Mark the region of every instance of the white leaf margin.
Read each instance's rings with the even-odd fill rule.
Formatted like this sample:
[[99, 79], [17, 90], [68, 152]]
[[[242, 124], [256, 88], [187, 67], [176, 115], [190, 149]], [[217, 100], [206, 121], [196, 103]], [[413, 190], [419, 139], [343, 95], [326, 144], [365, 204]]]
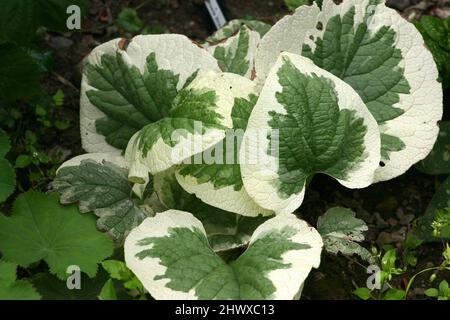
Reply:
[[[400, 138], [406, 146], [402, 151], [390, 153], [390, 160], [383, 160], [383, 165], [378, 168], [374, 178], [374, 182], [390, 180], [406, 172], [412, 165], [425, 158], [431, 151], [439, 133], [438, 121], [442, 119], [443, 111], [443, 95], [442, 86], [438, 81], [439, 74], [431, 52], [426, 48], [423, 38], [414, 25], [406, 20], [393, 9], [387, 8], [384, 2], [373, 8], [375, 13], [370, 22], [369, 29], [373, 33], [377, 32], [382, 26], [389, 26], [397, 33], [396, 46], [400, 50], [404, 59], [400, 66], [405, 70], [404, 75], [411, 88], [411, 94], [400, 94], [400, 101], [392, 107], [405, 110], [404, 114], [381, 125], [380, 132]], [[351, 7], [355, 5], [355, 24], [362, 22], [369, 0], [347, 0], [338, 5], [332, 0], [324, 0], [321, 11], [315, 2], [310, 6], [300, 6], [293, 15], [286, 16], [275, 24], [267, 34], [261, 40], [255, 61], [256, 81], [259, 86], [263, 85], [270, 69], [276, 61], [280, 53], [285, 51], [298, 54], [302, 54], [302, 47], [304, 43], [309, 44], [314, 51], [315, 47], [314, 40], [322, 37], [329, 19], [339, 14], [342, 18]], [[323, 31], [315, 28], [320, 21], [323, 25]]]
[[[122, 155], [119, 155], [107, 153], [89, 153], [80, 155], [66, 161], [57, 169], [56, 174], [63, 168], [68, 167], [75, 167], [80, 166], [82, 162], [86, 160], [90, 160], [94, 161], [99, 164], [102, 164], [106, 162], [109, 162], [121, 168], [125, 169], [129, 169], [129, 164]], [[143, 199], [144, 192], [146, 187], [149, 182], [148, 173], [144, 184], [134, 184], [133, 188], [133, 192], [141, 199]]]
[[[89, 63], [95, 65], [100, 65], [101, 61], [101, 57], [105, 54], [114, 55], [119, 51], [122, 55], [125, 62], [138, 68], [143, 74], [146, 64], [146, 59], [150, 53], [154, 52], [156, 55], [156, 60], [159, 68], [172, 71], [180, 76], [177, 88], [179, 90], [183, 87], [186, 81], [192, 74], [198, 70], [203, 70], [220, 71], [216, 59], [208, 53], [208, 51], [195, 43], [185, 36], [172, 34], [165, 34], [163, 35], [143, 35], [134, 37], [125, 50], [120, 49], [123, 43], [124, 39], [115, 39], [105, 43], [95, 48], [85, 60], [84, 64]], [[97, 90], [88, 84], [87, 77], [83, 74], [81, 86], [80, 109], [80, 129], [83, 149], [89, 152], [101, 152], [121, 155], [122, 151], [110, 145], [106, 142], [105, 137], [96, 131], [96, 120], [102, 118], [106, 115], [92, 104], [87, 96], [86, 92], [90, 90]]]
[[239, 42], [239, 38], [241, 34], [241, 28], [245, 29], [249, 36], [249, 44], [248, 42], [249, 47], [247, 53], [246, 58], [249, 62], [249, 68], [244, 76], [249, 79], [251, 79], [254, 73], [254, 65], [258, 46], [261, 40], [260, 34], [256, 31], [251, 30], [251, 29], [244, 25], [243, 25], [236, 34], [228, 38], [217, 44], [208, 46], [205, 48], [214, 56], [215, 50], [219, 47], [223, 47], [227, 50], [228, 49], [235, 53]]
[[[273, 211], [277, 214], [292, 213], [301, 205], [305, 192], [305, 185], [299, 194], [294, 194], [285, 199], [279, 196], [273, 184], [278, 178], [278, 158], [272, 155], [268, 155], [266, 151], [270, 142], [267, 136], [272, 132], [268, 122], [271, 118], [268, 112], [273, 111], [282, 114], [286, 114], [284, 107], [277, 101], [275, 92], [282, 92], [282, 87], [279, 83], [277, 72], [283, 64], [283, 59], [289, 58], [298, 70], [306, 74], [314, 74], [325, 77], [333, 82], [339, 101], [340, 110], [345, 109], [354, 110], [357, 116], [364, 119], [367, 130], [364, 139], [366, 158], [348, 173], [348, 178], [344, 180], [336, 179], [347, 188], [364, 188], [372, 184], [375, 172], [378, 167], [381, 158], [380, 151], [380, 135], [378, 125], [357, 93], [347, 84], [330, 73], [316, 66], [310, 59], [294, 54], [285, 52], [281, 54], [268, 76], [258, 101], [252, 112], [243, 141], [243, 151], [240, 155], [241, 171], [245, 188], [251, 197], [262, 207]], [[266, 129], [266, 134], [261, 134], [262, 129]], [[253, 138], [257, 130], [258, 139]]]
[[[264, 209], [255, 203], [253, 199], [249, 196], [244, 187], [238, 191], [234, 190], [234, 185], [216, 188], [212, 182], [208, 182], [199, 184], [196, 178], [188, 175], [184, 176], [180, 174], [181, 165], [175, 173], [176, 179], [183, 189], [189, 193], [194, 194], [205, 203], [223, 210], [246, 216], [255, 217], [259, 215], [268, 216], [275, 214], [272, 211]], [[255, 83], [243, 77], [230, 73], [224, 73], [224, 79], [230, 84], [230, 88], [235, 98], [241, 98], [248, 99], [252, 94], [257, 95]], [[234, 132], [237, 135], [244, 133]], [[234, 152], [240, 152], [235, 149]]]
[[[154, 175], [182, 162], [194, 155], [200, 153], [213, 146], [225, 138], [225, 130], [216, 128], [209, 128], [200, 121], [197, 121], [198, 125], [203, 127], [205, 131], [203, 134], [199, 134], [188, 132], [184, 135], [177, 135], [173, 132], [178, 140], [178, 143], [173, 147], [165, 143], [161, 136], [158, 138], [147, 154], [143, 153], [139, 146], [140, 142], [140, 132], [137, 132], [129, 141], [125, 154], [126, 161], [130, 163], [130, 169], [129, 180], [139, 183], [145, 179], [148, 172]], [[194, 89], [215, 91], [217, 98], [217, 108], [214, 110], [222, 116], [221, 125], [227, 128], [232, 128], [232, 121], [231, 114], [234, 103], [234, 98], [233, 93], [228, 82], [229, 76], [225, 73], [210, 71], [200, 71], [195, 79], [187, 86], [185, 90]]]

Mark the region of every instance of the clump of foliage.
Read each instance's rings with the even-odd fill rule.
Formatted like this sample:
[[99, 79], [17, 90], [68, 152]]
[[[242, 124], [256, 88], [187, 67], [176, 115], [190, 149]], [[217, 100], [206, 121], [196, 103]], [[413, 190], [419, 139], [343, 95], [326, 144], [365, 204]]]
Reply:
[[[96, 47], [85, 61], [81, 90], [80, 119], [82, 145], [87, 154], [69, 160], [57, 170], [50, 195], [32, 191], [17, 197], [10, 217], [0, 216], [0, 251], [9, 275], [0, 292], [22, 284], [29, 296], [38, 297], [33, 288], [60, 280], [66, 280], [70, 266], [78, 266], [99, 299], [146, 298], [146, 290], [154, 299], [294, 299], [300, 297], [304, 283], [311, 269], [319, 267], [322, 249], [332, 254], [357, 255], [369, 263], [380, 262], [380, 297], [390, 299], [407, 297], [409, 286], [405, 291], [383, 288], [394, 277], [405, 271], [397, 266], [396, 252], [392, 247], [383, 254], [372, 254], [360, 245], [368, 226], [346, 208], [331, 208], [317, 221], [317, 230], [293, 214], [302, 204], [306, 188], [316, 174], [326, 173], [348, 188], [361, 188], [399, 176], [429, 154], [438, 136], [438, 122], [442, 117], [442, 87], [438, 80], [438, 69], [420, 34], [413, 26], [378, 0], [336, 2], [325, 0], [308, 6], [301, 6], [272, 27], [253, 20], [235, 20], [199, 45], [182, 35], [140, 35], [130, 40], [116, 39]], [[17, 265], [26, 267], [44, 260], [50, 274], [39, 275], [24, 284], [12, 276]], [[125, 11], [116, 22], [125, 32], [140, 32], [144, 27], [135, 11]], [[421, 241], [412, 241], [404, 259], [414, 265], [414, 251]], [[35, 108], [41, 124], [52, 126], [45, 108]], [[444, 253], [443, 265], [425, 271], [448, 271], [448, 253]], [[432, 218], [442, 234], [443, 219], [440, 214]], [[372, 291], [359, 290], [357, 296], [372, 298]], [[239, 136], [228, 142], [230, 132], [241, 132]], [[52, 97], [55, 105], [60, 104], [61, 94]], [[17, 229], [26, 236], [18, 241]], [[255, 139], [255, 132], [262, 132], [262, 138]], [[232, 162], [223, 161], [231, 153]], [[53, 292], [45, 292], [44, 298], [52, 296]]]

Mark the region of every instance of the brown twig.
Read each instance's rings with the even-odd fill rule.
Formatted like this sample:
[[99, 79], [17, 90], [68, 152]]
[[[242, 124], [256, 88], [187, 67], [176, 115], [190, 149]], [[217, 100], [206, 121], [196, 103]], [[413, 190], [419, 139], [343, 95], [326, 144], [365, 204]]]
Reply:
[[72, 88], [73, 89], [78, 93], [81, 91], [71, 82], [58, 73], [54, 71], [52, 71], [52, 75], [60, 82], [65, 85]]

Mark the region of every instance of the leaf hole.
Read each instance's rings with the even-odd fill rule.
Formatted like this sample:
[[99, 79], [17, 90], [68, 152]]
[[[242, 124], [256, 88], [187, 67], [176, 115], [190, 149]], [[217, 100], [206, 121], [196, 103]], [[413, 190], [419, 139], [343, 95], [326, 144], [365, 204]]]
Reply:
[[385, 162], [381, 161], [380, 160], [380, 164], [379, 162], [380, 167], [385, 167], [386, 166]]
[[316, 26], [316, 29], [320, 31], [324, 30], [323, 29], [323, 23], [319, 21]]

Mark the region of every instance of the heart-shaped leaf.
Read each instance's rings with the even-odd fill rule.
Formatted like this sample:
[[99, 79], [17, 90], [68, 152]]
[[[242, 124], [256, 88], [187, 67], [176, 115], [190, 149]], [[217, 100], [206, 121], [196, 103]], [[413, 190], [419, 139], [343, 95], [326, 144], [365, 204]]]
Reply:
[[16, 272], [17, 266], [16, 264], [0, 260], [0, 300], [39, 300], [41, 297], [36, 291], [32, 284], [25, 280], [17, 280]]
[[256, 75], [259, 83], [263, 83], [281, 52], [285, 51], [302, 55], [312, 59], [317, 66], [326, 70], [348, 83], [360, 96], [378, 122], [382, 136], [382, 160], [375, 176], [375, 181], [388, 180], [402, 174], [414, 164], [426, 157], [431, 150], [438, 134], [437, 122], [442, 118], [442, 87], [438, 80], [438, 70], [430, 52], [424, 45], [424, 40], [416, 28], [394, 10], [385, 6], [384, 1], [378, 0], [346, 0], [339, 4], [332, 0], [324, 0], [321, 9], [315, 4], [299, 7], [294, 14], [281, 19], [261, 40], [255, 63]]
[[316, 230], [292, 215], [281, 215], [267, 221], [254, 232], [248, 248], [240, 257], [228, 264], [218, 256], [209, 246], [205, 231], [200, 221], [187, 212], [170, 210], [147, 219], [137, 228], [130, 233], [125, 244], [125, 258], [127, 266], [132, 270], [155, 299], [236, 299], [292, 299], [298, 296], [305, 280], [311, 268], [319, 266], [322, 241]]
[[330, 208], [326, 213], [319, 217], [317, 224], [317, 228], [323, 239], [325, 250], [331, 253], [336, 254], [340, 252], [345, 255], [350, 256], [354, 254], [358, 255], [363, 259], [370, 263], [374, 262], [371, 253], [366, 249], [357, 243], [364, 240], [363, 232], [368, 230], [368, 228], [364, 221], [355, 217], [355, 213], [349, 209], [338, 207], [334, 208]]
[[75, 265], [91, 277], [94, 277], [97, 271], [97, 264], [113, 253], [112, 241], [105, 235], [96, 230], [94, 218], [89, 215], [81, 215], [75, 206], [63, 206], [59, 204], [58, 197], [56, 193], [46, 195], [35, 191], [30, 191], [19, 196], [13, 206], [13, 212], [10, 218], [0, 214], [0, 250], [5, 260], [15, 262], [22, 266], [26, 266], [44, 259], [50, 267], [50, 271], [62, 279], [68, 276], [66, 272], [69, 266]]
[[177, 171], [176, 176], [179, 183], [188, 193], [193, 193], [205, 203], [224, 210], [246, 216], [256, 216], [261, 215], [268, 216], [273, 214], [271, 210], [266, 210], [257, 205], [248, 194], [243, 186], [239, 161], [239, 151], [244, 133], [246, 129], [249, 116], [257, 100], [257, 92], [253, 82], [245, 78], [227, 74], [228, 81], [233, 86], [234, 103], [231, 115], [233, 123], [233, 129], [227, 131], [225, 139], [207, 150], [202, 154], [198, 154], [191, 158], [191, 164], [181, 165]]
[[224, 251], [246, 246], [256, 228], [261, 224], [267, 220], [267, 217], [258, 216], [254, 217], [245, 216], [222, 210], [216, 207], [207, 204], [199, 199], [194, 195], [187, 192], [182, 188], [175, 177], [175, 169], [170, 169], [158, 174], [154, 178], [154, 188], [159, 199], [166, 209], [173, 209], [190, 212], [201, 221], [205, 229], [210, 244], [214, 251]]
[[225, 72], [234, 73], [249, 78], [252, 76], [257, 47], [260, 41], [260, 36], [258, 32], [250, 30], [249, 28], [244, 25], [239, 30], [237, 34], [216, 45], [211, 46], [207, 48], [217, 60], [220, 68]]

